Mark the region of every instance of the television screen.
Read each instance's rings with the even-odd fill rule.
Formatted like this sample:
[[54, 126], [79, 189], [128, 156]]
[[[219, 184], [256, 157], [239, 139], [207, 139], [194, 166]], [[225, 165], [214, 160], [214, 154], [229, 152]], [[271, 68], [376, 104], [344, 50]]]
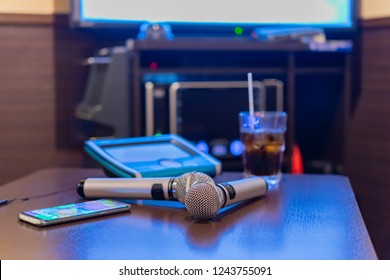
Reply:
[[171, 24], [173, 28], [177, 26], [195, 26], [200, 27], [211, 26], [236, 25], [256, 27], [263, 26], [308, 26], [332, 29], [339, 28], [345, 29], [354, 28], [356, 12], [356, 0], [243, 0], [237, 1], [215, 0], [141, 0], [137, 1], [121, 0], [74, 0], [72, 7], [72, 24], [78, 26], [85, 27], [139, 24], [143, 22], [166, 22]]

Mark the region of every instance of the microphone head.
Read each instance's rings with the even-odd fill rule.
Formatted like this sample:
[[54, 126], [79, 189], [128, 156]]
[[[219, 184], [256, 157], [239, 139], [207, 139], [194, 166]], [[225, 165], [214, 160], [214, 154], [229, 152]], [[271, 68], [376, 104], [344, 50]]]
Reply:
[[207, 182], [214, 183], [214, 180], [208, 175], [204, 173], [200, 172], [189, 172], [177, 177], [175, 180], [176, 185], [175, 188], [178, 201], [184, 204], [185, 198], [187, 192], [190, 188], [193, 185], [198, 182]]
[[191, 215], [195, 218], [202, 219], [210, 219], [214, 217], [222, 207], [224, 203], [225, 196], [222, 189], [218, 188], [214, 183], [206, 182], [198, 182], [193, 185], [187, 192], [185, 196], [185, 204], [186, 208]]

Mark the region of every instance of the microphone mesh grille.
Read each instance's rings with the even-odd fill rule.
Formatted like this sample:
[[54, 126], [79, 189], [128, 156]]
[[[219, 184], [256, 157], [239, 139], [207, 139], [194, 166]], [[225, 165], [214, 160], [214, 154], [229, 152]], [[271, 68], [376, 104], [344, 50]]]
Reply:
[[185, 205], [189, 213], [194, 217], [200, 219], [210, 219], [214, 217], [218, 212], [222, 205], [223, 201], [223, 194], [221, 194], [221, 190], [212, 183], [203, 182], [199, 182], [194, 184], [187, 192], [185, 199]]
[[213, 179], [208, 175], [204, 173], [198, 172], [190, 172], [182, 175], [176, 178], [176, 191], [177, 197], [179, 202], [184, 203], [185, 203], [185, 199], [186, 193], [191, 186], [197, 182], [207, 182], [214, 183]]

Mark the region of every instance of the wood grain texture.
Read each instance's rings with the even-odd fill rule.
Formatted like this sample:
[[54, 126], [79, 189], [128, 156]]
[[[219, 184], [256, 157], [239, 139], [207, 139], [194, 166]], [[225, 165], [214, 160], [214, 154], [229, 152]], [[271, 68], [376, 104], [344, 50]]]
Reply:
[[[0, 183], [4, 183], [45, 167], [56, 166], [79, 166], [82, 158], [82, 150], [68, 149], [59, 149], [55, 131], [63, 129], [56, 124], [59, 116], [57, 107], [61, 107], [59, 94], [69, 95], [69, 91], [59, 91], [59, 79], [56, 74], [60, 71], [62, 66], [58, 61], [58, 56], [63, 54], [56, 51], [55, 34], [56, 27], [65, 28], [62, 24], [56, 25], [54, 19], [48, 21], [48, 17], [44, 16], [0, 15], [0, 150], [0, 156], [3, 163], [0, 172]], [[67, 115], [68, 120], [74, 116]]]
[[[17, 220], [17, 216], [20, 211], [82, 201], [76, 193], [76, 186], [80, 179], [87, 177], [100, 177], [104, 176], [100, 169], [46, 169], [0, 187], [0, 197], [16, 200], [0, 208], [0, 219], [5, 226], [0, 232], [0, 259], [7, 259], [375, 259], [376, 255], [358, 208], [352, 189], [346, 177], [330, 175], [305, 175], [301, 176], [285, 175], [280, 188], [268, 191], [267, 196], [227, 208], [211, 221], [200, 222], [192, 218], [179, 203], [167, 201], [129, 201], [133, 205], [130, 213], [76, 222], [44, 228], [34, 227]], [[242, 173], [228, 173], [214, 179], [218, 181], [226, 181], [241, 178]]]
[[54, 148], [55, 144], [53, 132], [55, 128], [54, 117], [54, 81], [52, 64], [53, 58], [52, 30], [44, 27], [27, 27], [1, 26], [0, 31], [0, 75], [1, 79], [0, 88], [0, 150], [2, 161], [6, 168], [0, 168], [0, 178], [2, 182], [13, 179], [43, 167], [54, 157]]
[[390, 198], [390, 184], [387, 178], [390, 171], [390, 129], [390, 120], [388, 116], [390, 109], [390, 55], [389, 51], [390, 45], [390, 20], [384, 20], [363, 22], [361, 37], [361, 69], [360, 94], [353, 113], [349, 130], [346, 154], [346, 173], [350, 178], [353, 186], [365, 221], [378, 255], [382, 259], [390, 259], [390, 206], [388, 202]]
[[52, 15], [34, 14], [16, 14], [4, 13], [0, 13], [0, 24], [3, 25], [15, 26], [16, 25], [30, 25], [51, 26], [56, 20], [55, 21], [56, 16]]

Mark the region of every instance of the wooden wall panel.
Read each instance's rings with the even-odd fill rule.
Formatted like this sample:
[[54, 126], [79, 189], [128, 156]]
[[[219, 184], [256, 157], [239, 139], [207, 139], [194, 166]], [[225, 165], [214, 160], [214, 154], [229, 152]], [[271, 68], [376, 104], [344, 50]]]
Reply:
[[81, 166], [85, 157], [81, 147], [85, 138], [82, 122], [75, 118], [74, 112], [76, 104], [82, 99], [89, 68], [81, 64], [84, 59], [93, 55], [98, 48], [117, 44], [116, 40], [104, 39], [96, 39], [94, 35], [84, 31], [70, 29], [68, 15], [32, 15], [0, 14], [0, 157], [1, 161], [0, 176], [0, 184], [13, 180], [32, 172], [46, 167], [61, 166]]
[[79, 166], [82, 158], [82, 151], [74, 149], [58, 149], [56, 131], [62, 128], [57, 126], [57, 102], [58, 98], [56, 69], [57, 65], [55, 37], [55, 26], [51, 18], [43, 17], [40, 21], [36, 16], [32, 24], [25, 23], [26, 17], [20, 16], [21, 20], [17, 22], [17, 16], [11, 15], [11, 21], [7, 23], [7, 17], [2, 15], [0, 23], [0, 160], [0, 185], [40, 169], [55, 166]]
[[44, 161], [51, 157], [54, 145], [54, 106], [53, 51], [53, 32], [52, 28], [41, 27], [1, 26], [0, 31], [0, 130], [0, 151], [1, 157], [0, 180], [3, 182], [27, 173], [44, 166]]
[[390, 181], [388, 176], [390, 172], [390, 51], [390, 21], [382, 21], [376, 25], [371, 22], [363, 23], [361, 38], [361, 68], [360, 95], [353, 113], [351, 125], [348, 136], [346, 164], [347, 174], [350, 178], [365, 221], [378, 255], [382, 259], [390, 259]]

